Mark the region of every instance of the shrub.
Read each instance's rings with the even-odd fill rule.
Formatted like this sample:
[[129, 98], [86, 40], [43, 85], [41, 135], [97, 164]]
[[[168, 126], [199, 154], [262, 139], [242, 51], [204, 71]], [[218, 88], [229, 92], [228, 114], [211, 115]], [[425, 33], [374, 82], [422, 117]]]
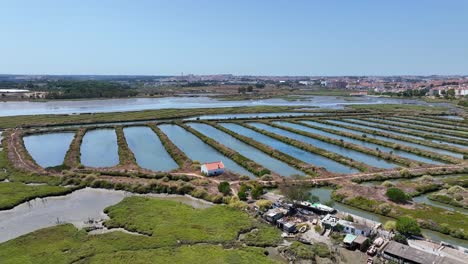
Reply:
[[354, 218], [350, 215], [347, 215], [345, 218], [345, 220], [350, 222], [354, 222]]
[[250, 180], [250, 177], [246, 175], [243, 175], [238, 178], [242, 181]]
[[218, 188], [219, 191], [225, 195], [229, 195], [231, 192], [230, 188], [230, 184], [228, 182], [224, 181], [224, 182], [219, 183]]
[[238, 194], [239, 199], [243, 201], [246, 201], [247, 199], [247, 193], [244, 191], [239, 191]]
[[407, 245], [408, 245], [408, 244], [407, 240], [405, 236], [400, 234], [395, 234], [393, 238], [394, 241]]
[[405, 203], [409, 198], [407, 194], [400, 189], [394, 187], [387, 189], [386, 195], [389, 199], [390, 200], [397, 203]]
[[392, 221], [391, 220], [387, 221], [384, 225], [383, 228], [388, 231], [395, 230], [396, 228], [396, 221]]
[[377, 209], [379, 211], [376, 213], [379, 213], [383, 215], [387, 215], [391, 212], [391, 208], [392, 209], [390, 205], [386, 203], [383, 203], [379, 205]]
[[406, 236], [417, 235], [421, 235], [421, 229], [419, 225], [416, 220], [410, 217], [401, 217], [397, 219], [396, 224], [396, 230], [400, 233]]
[[253, 199], [258, 199], [262, 194], [263, 196], [263, 186], [259, 185], [258, 185], [254, 187], [251, 192], [251, 195]]
[[262, 175], [261, 180], [265, 181], [269, 181], [273, 180], [273, 177], [270, 175], [268, 174], [263, 176]]
[[264, 211], [272, 207], [273, 202], [268, 200], [258, 200], [256, 203], [256, 204], [259, 208], [260, 211]]

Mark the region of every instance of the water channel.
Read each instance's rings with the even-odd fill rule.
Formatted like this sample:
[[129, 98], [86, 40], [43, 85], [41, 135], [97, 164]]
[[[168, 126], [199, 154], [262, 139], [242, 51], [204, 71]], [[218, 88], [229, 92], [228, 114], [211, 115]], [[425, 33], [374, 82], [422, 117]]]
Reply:
[[254, 140], [273, 148], [281, 152], [285, 153], [302, 161], [316, 166], [323, 167], [331, 172], [340, 173], [353, 173], [358, 172], [358, 170], [341, 164], [332, 160], [323, 157], [300, 149], [287, 144], [244, 127], [236, 124], [228, 123], [223, 123], [222, 126], [244, 136], [251, 138]]
[[260, 164], [266, 168], [280, 175], [285, 176], [300, 175], [304, 175], [304, 173], [290, 166], [283, 162], [271, 157], [270, 156], [251, 146], [211, 126], [205, 124], [197, 123], [189, 123], [188, 125], [205, 135], [240, 153], [242, 155]]
[[198, 161], [202, 163], [209, 162], [222, 161], [227, 169], [239, 174], [243, 175], [247, 175], [253, 178], [253, 174], [248, 171], [210, 146], [206, 144], [197, 137], [179, 126], [175, 125], [160, 125], [159, 128], [168, 136], [170, 140], [186, 154], [190, 159]]

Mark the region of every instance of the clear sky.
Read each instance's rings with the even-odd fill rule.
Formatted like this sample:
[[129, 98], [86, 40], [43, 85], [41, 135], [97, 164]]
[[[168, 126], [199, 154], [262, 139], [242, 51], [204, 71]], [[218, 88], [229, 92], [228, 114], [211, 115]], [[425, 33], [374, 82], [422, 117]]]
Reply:
[[165, 1], [153, 0], [0, 0], [0, 73], [37, 74], [123, 74], [170, 75], [183, 73], [206, 74], [217, 74], [224, 73], [256, 75], [387, 75], [410, 74], [468, 74], [468, 0], [311, 0], [169, 0]]

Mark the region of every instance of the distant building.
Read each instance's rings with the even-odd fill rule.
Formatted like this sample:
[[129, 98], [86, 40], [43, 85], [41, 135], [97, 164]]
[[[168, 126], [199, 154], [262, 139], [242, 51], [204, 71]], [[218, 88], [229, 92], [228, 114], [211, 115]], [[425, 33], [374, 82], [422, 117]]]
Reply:
[[201, 167], [201, 171], [204, 175], [211, 176], [215, 176], [220, 175], [224, 173], [224, 165], [222, 161], [217, 161], [219, 162], [204, 163]]

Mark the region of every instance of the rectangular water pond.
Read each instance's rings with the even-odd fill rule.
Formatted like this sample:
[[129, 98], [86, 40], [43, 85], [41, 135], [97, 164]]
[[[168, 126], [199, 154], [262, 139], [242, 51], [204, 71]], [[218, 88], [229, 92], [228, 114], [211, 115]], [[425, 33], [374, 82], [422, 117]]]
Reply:
[[222, 126], [233, 131], [234, 132], [253, 139], [254, 140], [278, 150], [279, 151], [289, 155], [307, 163], [312, 164], [319, 167], [323, 167], [327, 170], [331, 172], [338, 173], [353, 173], [358, 172], [358, 170], [326, 158], [300, 149], [277, 140], [252, 130], [236, 124], [228, 123], [223, 123]]
[[242, 155], [262, 165], [266, 168], [272, 171], [284, 176], [299, 175], [304, 175], [304, 173], [290, 166], [283, 162], [271, 157], [259, 150], [213, 127], [205, 124], [195, 123], [190, 123], [188, 125], [205, 135], [240, 153]]
[[[427, 146], [414, 143], [385, 137], [372, 134], [366, 134], [367, 136], [384, 141], [395, 143], [412, 147], [426, 150], [430, 151], [444, 155], [447, 155], [452, 156], [456, 158], [463, 158], [463, 154], [456, 153], [449, 151], [432, 147]], [[355, 123], [350, 123], [338, 120], [326, 120], [327, 122], [360, 128], [365, 129], [378, 131], [390, 134], [396, 134], [394, 135], [400, 134], [402, 133], [397, 133], [392, 131], [388, 131], [383, 129], [379, 129], [363, 125], [353, 124]]]
[[145, 127], [128, 127], [124, 128], [124, 134], [129, 147], [134, 154], [138, 165], [143, 168], [155, 171], [170, 171], [178, 168], [177, 164], [167, 152], [157, 135], [149, 127]]
[[74, 137], [75, 133], [71, 132], [64, 132], [62, 133], [52, 133], [32, 135], [26, 136], [23, 138], [25, 147], [37, 164], [44, 168], [58, 166], [63, 164], [64, 158], [66, 154]]
[[[333, 144], [322, 141], [312, 138], [301, 135], [275, 127], [269, 126], [265, 124], [255, 123], [249, 123], [252, 125], [260, 129], [264, 129], [264, 130], [303, 142], [322, 149], [330, 151], [366, 164], [379, 168], [385, 168], [385, 169], [398, 167], [397, 165], [386, 161], [375, 156], [367, 154], [346, 148]], [[298, 129], [316, 134], [320, 134], [324, 131], [315, 130], [305, 127], [299, 128], [302, 126], [291, 124], [292, 128]], [[280, 125], [289, 124], [285, 122], [279, 122]], [[324, 137], [329, 135], [322, 134]]]
[[226, 169], [242, 175], [247, 175], [253, 177], [254, 175], [230, 159], [226, 157], [216, 150], [210, 146], [206, 144], [197, 137], [191, 133], [187, 131], [181, 127], [176, 125], [160, 125], [159, 127], [177, 147], [179, 147], [190, 159], [198, 161], [202, 163], [208, 162], [221, 161], [224, 163]]
[[86, 166], [93, 167], [110, 167], [118, 165], [119, 161], [118, 150], [117, 137], [114, 129], [95, 129], [87, 132], [83, 138], [81, 149], [81, 163]]
[[[378, 149], [381, 151], [389, 153], [391, 152], [399, 156], [417, 161], [422, 162], [433, 164], [445, 164], [431, 159], [407, 152], [376, 144], [364, 141], [338, 135], [322, 131], [323, 135], [336, 139], [342, 139], [345, 141], [366, 147], [372, 149]], [[363, 134], [352, 130], [330, 125], [320, 123], [311, 121], [302, 121], [302, 123], [316, 126], [343, 132], [354, 134], [358, 136]], [[289, 127], [307, 131], [311, 128], [311, 131], [319, 131], [312, 128], [285, 122], [281, 122], [281, 124]]]

